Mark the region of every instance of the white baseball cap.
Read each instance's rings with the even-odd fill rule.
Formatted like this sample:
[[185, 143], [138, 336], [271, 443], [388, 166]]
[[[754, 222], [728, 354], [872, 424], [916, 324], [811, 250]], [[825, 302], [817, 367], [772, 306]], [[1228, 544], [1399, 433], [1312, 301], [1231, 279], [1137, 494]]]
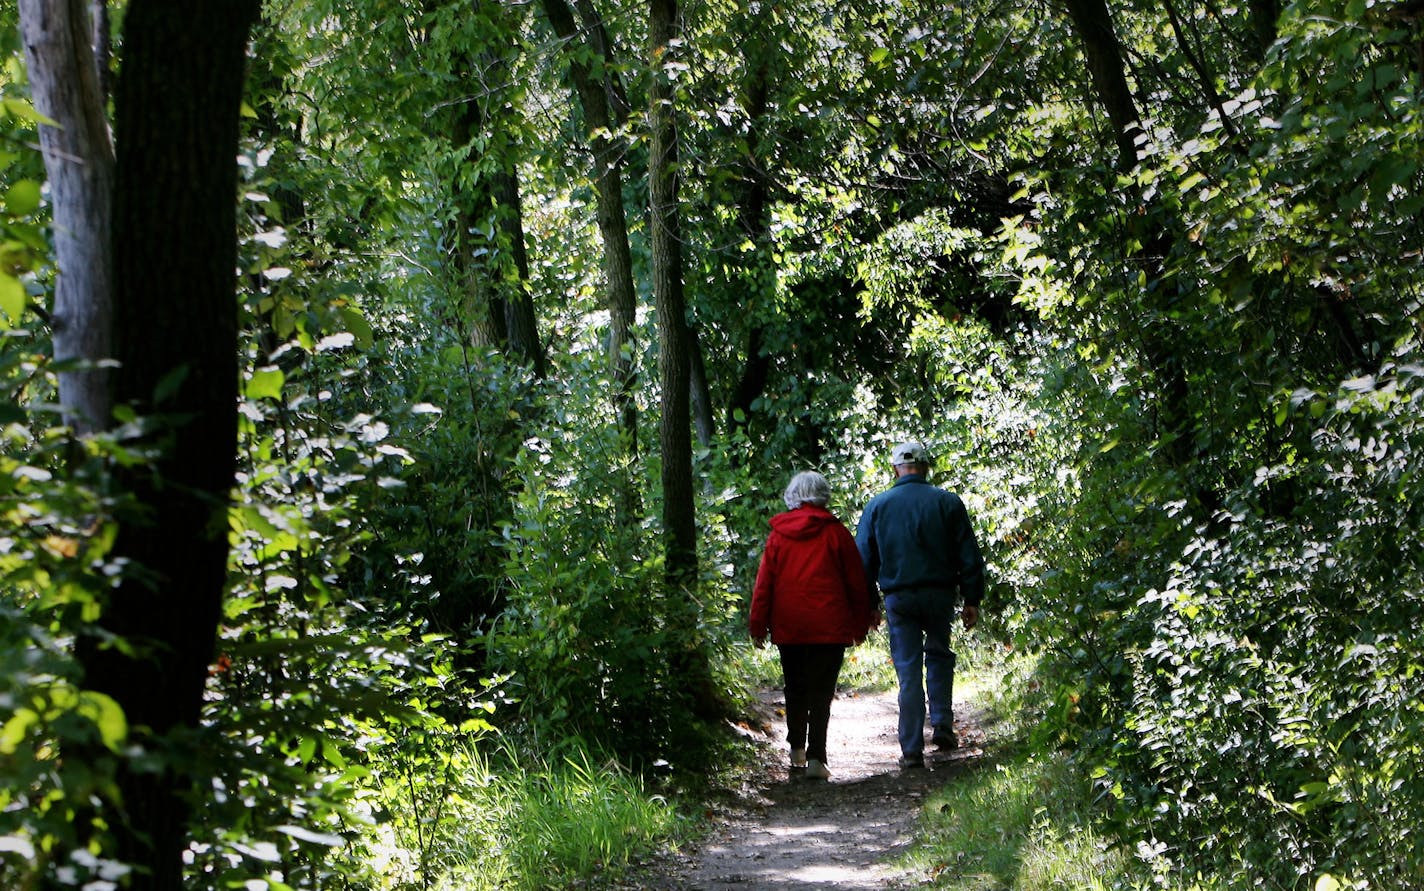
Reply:
[[930, 464], [929, 454], [922, 443], [914, 441], [908, 441], [895, 446], [892, 451], [891, 460], [892, 465], [913, 464]]

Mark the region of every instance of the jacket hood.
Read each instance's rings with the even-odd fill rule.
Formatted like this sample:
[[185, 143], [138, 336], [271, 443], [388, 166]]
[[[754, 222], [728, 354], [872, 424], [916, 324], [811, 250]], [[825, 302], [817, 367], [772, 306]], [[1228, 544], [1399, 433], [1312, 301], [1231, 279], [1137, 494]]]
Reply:
[[775, 515], [769, 521], [774, 531], [791, 539], [802, 540], [815, 537], [828, 525], [836, 522], [835, 518], [828, 510], [807, 504], [795, 510]]

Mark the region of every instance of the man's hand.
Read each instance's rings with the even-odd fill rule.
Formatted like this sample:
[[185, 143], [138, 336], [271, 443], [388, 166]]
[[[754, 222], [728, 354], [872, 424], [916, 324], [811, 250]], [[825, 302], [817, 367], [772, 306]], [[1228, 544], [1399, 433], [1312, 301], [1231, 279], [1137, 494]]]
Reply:
[[882, 611], [878, 608], [872, 611], [869, 628], [872, 630], [879, 628], [882, 623], [883, 618]]
[[766, 637], [753, 637], [752, 641], [755, 647], [759, 649], [766, 647]]
[[979, 610], [977, 606], [965, 605], [962, 610], [962, 619], [965, 630], [972, 630], [978, 622]]

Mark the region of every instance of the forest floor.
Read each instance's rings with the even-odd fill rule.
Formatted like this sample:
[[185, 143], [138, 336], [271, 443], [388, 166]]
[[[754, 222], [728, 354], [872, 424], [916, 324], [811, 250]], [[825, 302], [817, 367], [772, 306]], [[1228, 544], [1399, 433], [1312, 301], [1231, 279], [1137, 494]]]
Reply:
[[896, 691], [868, 693], [840, 692], [833, 704], [828, 747], [829, 782], [789, 777], [783, 702], [780, 690], [762, 692], [762, 725], [748, 731], [757, 744], [759, 757], [756, 773], [738, 794], [712, 812], [713, 828], [696, 843], [656, 859], [618, 886], [626, 891], [723, 891], [779, 891], [783, 889], [835, 889], [839, 891], [880, 891], [919, 886], [927, 878], [897, 864], [912, 842], [918, 814], [930, 794], [984, 763], [984, 719], [972, 703], [955, 702], [955, 725], [960, 744], [956, 750], [940, 751], [926, 745], [926, 769], [901, 770], [898, 766]]

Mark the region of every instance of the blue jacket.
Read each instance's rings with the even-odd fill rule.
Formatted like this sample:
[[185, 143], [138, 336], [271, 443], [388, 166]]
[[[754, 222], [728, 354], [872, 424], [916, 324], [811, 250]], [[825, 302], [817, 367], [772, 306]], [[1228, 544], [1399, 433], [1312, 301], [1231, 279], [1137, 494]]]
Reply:
[[911, 474], [898, 478], [892, 488], [874, 497], [864, 510], [858, 523], [856, 541], [867, 579], [886, 596], [902, 590], [942, 590], [954, 594], [957, 590], [966, 605], [979, 606], [984, 592], [984, 564], [965, 506], [958, 496], [930, 484], [922, 475]]

